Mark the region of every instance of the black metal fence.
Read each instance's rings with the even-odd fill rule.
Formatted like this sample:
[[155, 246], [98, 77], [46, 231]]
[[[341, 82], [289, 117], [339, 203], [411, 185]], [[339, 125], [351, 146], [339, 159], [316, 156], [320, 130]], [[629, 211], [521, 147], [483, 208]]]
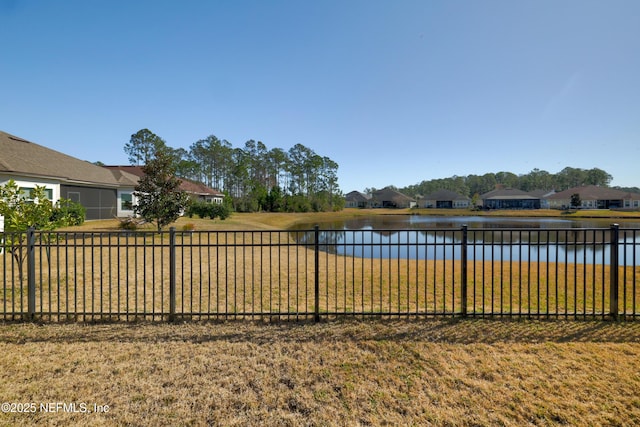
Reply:
[[214, 319], [319, 319], [343, 316], [402, 316], [431, 317], [436, 316], [637, 319], [640, 314], [640, 292], [636, 286], [640, 272], [639, 253], [640, 229], [624, 229], [614, 224], [610, 228], [576, 229], [469, 229], [465, 226], [454, 229], [373, 230], [346, 231], [336, 230], [266, 231], [196, 231], [79, 233], [55, 232], [0, 233], [3, 251], [0, 257], [0, 319], [58, 321]]

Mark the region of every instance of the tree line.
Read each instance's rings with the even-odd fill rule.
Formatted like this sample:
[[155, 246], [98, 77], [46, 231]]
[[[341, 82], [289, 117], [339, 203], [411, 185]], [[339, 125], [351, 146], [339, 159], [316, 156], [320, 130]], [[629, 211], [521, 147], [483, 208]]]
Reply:
[[171, 156], [178, 177], [202, 183], [210, 187], [224, 192], [232, 201], [234, 210], [242, 212], [268, 211], [273, 212], [296, 212], [340, 210], [344, 205], [344, 199], [338, 185], [338, 164], [328, 157], [319, 155], [313, 150], [301, 144], [296, 144], [288, 150], [277, 148], [268, 148], [262, 141], [248, 140], [242, 148], [234, 147], [227, 141], [212, 135], [193, 143], [188, 149], [180, 148], [175, 149], [167, 145], [163, 139], [147, 129], [143, 129], [132, 135], [129, 142], [123, 147], [132, 165], [143, 165], [148, 163], [159, 150]]
[[[423, 196], [442, 189], [453, 191], [471, 198], [475, 195], [480, 195], [495, 189], [500, 186], [507, 188], [512, 188], [524, 191], [545, 190], [559, 192], [570, 188], [587, 185], [592, 185], [608, 187], [613, 178], [609, 173], [598, 168], [586, 169], [567, 167], [555, 174], [537, 168], [526, 174], [519, 175], [509, 172], [487, 173], [483, 175], [454, 176], [447, 178], [425, 180], [416, 184], [398, 190], [412, 197], [419, 195]], [[640, 190], [627, 188], [624, 190], [635, 191]]]

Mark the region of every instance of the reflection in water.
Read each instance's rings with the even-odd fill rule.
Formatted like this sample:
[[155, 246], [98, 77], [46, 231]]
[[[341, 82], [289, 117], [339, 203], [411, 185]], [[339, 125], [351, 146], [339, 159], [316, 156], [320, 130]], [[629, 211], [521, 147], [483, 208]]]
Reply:
[[[467, 255], [469, 260], [486, 261], [536, 261], [590, 264], [608, 264], [610, 259], [611, 231], [606, 221], [581, 221], [550, 219], [510, 219], [478, 217], [426, 217], [396, 215], [322, 223], [318, 237], [320, 250], [335, 254], [366, 258], [400, 259], [461, 259], [463, 235], [462, 225], [468, 225], [467, 244]], [[640, 265], [640, 223], [627, 223], [620, 225], [618, 250], [621, 262], [631, 265]], [[299, 231], [294, 234], [297, 241], [304, 244], [314, 244], [314, 232]]]

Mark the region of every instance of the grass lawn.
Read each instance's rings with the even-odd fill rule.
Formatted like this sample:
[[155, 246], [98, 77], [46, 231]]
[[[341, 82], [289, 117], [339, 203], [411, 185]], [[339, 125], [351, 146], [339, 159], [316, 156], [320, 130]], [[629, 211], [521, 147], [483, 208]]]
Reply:
[[[71, 324], [37, 324], [5, 323], [0, 326], [0, 402], [14, 403], [0, 410], [0, 425], [147, 425], [160, 426], [189, 425], [293, 426], [304, 425], [348, 426], [357, 425], [488, 425], [640, 425], [640, 322], [495, 321], [479, 320], [343, 320], [316, 324], [308, 322], [263, 323], [246, 321], [230, 322]], [[199, 229], [282, 229], [300, 221], [321, 221], [336, 214], [236, 214], [224, 222], [182, 218], [175, 227], [191, 222]], [[84, 230], [114, 230], [114, 221], [86, 223]], [[347, 210], [336, 215], [362, 215], [371, 213]]]
[[[0, 333], [0, 394], [5, 402], [37, 404], [35, 413], [0, 413], [0, 425], [147, 425], [160, 426], [193, 425], [291, 426], [306, 425], [346, 426], [357, 425], [515, 425], [638, 425], [640, 418], [640, 324], [603, 322], [421, 321], [370, 321], [363, 322], [297, 323], [258, 324], [249, 322], [165, 324], [117, 324], [103, 325], [57, 324], [48, 325], [4, 324]], [[40, 405], [61, 402], [92, 413], [44, 412]], [[95, 405], [108, 406], [108, 412], [93, 412]]]

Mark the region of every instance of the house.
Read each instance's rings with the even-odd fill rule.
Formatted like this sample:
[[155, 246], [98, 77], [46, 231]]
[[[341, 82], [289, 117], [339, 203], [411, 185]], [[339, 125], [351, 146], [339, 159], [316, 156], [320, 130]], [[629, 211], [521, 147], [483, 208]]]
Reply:
[[0, 186], [12, 179], [26, 192], [37, 186], [44, 186], [51, 201], [55, 203], [62, 198], [71, 200], [84, 206], [86, 210], [86, 219], [90, 220], [111, 218], [118, 213], [118, 190], [124, 186], [134, 186], [138, 178], [128, 173], [115, 174], [104, 168], [83, 160], [78, 159], [10, 134], [0, 131]]
[[579, 208], [586, 209], [636, 209], [640, 208], [640, 194], [627, 192], [610, 188], [600, 187], [593, 185], [588, 186], [574, 187], [554, 194], [548, 198], [550, 207], [560, 209], [565, 209], [571, 207], [571, 199], [574, 194], [578, 195], [580, 199], [580, 204]]
[[639, 193], [631, 192], [627, 192], [625, 197], [623, 200], [623, 209], [631, 209], [636, 210], [640, 209], [640, 195]]
[[548, 199], [551, 195], [555, 194], [555, 190], [534, 190], [529, 192], [530, 195], [537, 197], [540, 199], [540, 208], [544, 209], [548, 209], [550, 208]]
[[180, 189], [190, 195], [192, 199], [209, 203], [222, 204], [225, 196], [222, 192], [212, 189], [201, 183], [184, 178], [180, 178], [181, 182]]
[[482, 203], [483, 209], [539, 209], [541, 206], [541, 198], [533, 194], [520, 190], [509, 188], [498, 188], [480, 196]]
[[[133, 182], [129, 185], [124, 185], [118, 189], [118, 203], [117, 216], [120, 217], [134, 216], [133, 206], [136, 202], [134, 193], [135, 187], [140, 179], [144, 174], [142, 166], [132, 165], [126, 166], [102, 166], [106, 169], [110, 171], [117, 177], [121, 175], [126, 175], [135, 177]], [[211, 189], [203, 184], [193, 181], [181, 178], [181, 182], [180, 189], [190, 195], [192, 199], [213, 203], [222, 204], [224, 198], [224, 194], [216, 190]]]
[[452, 191], [442, 189], [429, 194], [424, 197], [424, 202], [422, 206], [426, 208], [468, 208], [471, 202], [470, 198], [464, 196]]
[[375, 208], [412, 208], [417, 205], [415, 200], [391, 188], [387, 187], [373, 192], [368, 206]]
[[[36, 186], [44, 186], [49, 199], [54, 203], [61, 199], [68, 199], [82, 205], [86, 210], [86, 220], [108, 219], [133, 215], [134, 189], [143, 173], [140, 166], [103, 167], [67, 155], [5, 132], [0, 131], [0, 186], [13, 179], [26, 193]], [[195, 182], [184, 180], [180, 187], [194, 198], [222, 204], [223, 194]], [[0, 231], [4, 230], [4, 220], [0, 216]]]
[[370, 197], [364, 194], [357, 191], [353, 191], [345, 195], [345, 207], [350, 208], [365, 208], [369, 206]]

